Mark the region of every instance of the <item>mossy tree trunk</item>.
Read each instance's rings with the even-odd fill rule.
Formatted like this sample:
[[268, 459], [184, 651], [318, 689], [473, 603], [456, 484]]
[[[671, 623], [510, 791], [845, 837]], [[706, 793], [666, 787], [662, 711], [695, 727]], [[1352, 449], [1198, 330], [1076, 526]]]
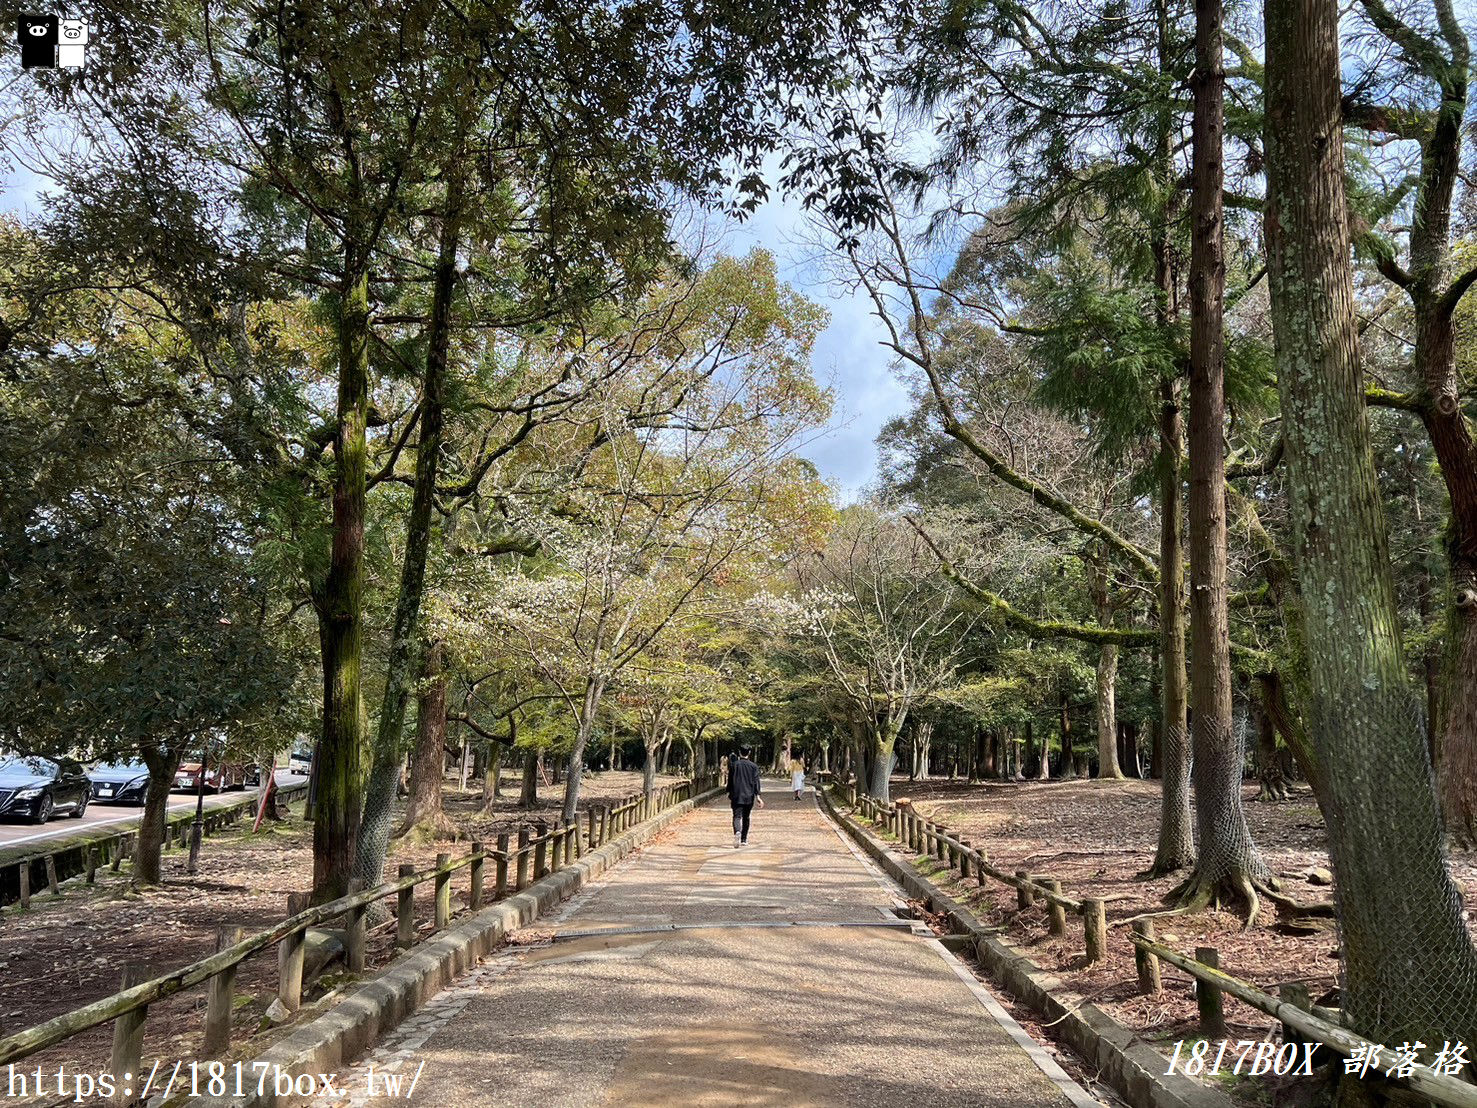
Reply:
[[344, 250], [339, 323], [339, 373], [334, 447], [331, 544], [327, 574], [313, 582], [312, 597], [318, 622], [323, 676], [322, 734], [315, 760], [314, 862], [313, 897], [319, 903], [344, 895], [354, 871], [363, 796], [365, 718], [362, 691], [362, 616], [364, 573], [369, 352], [369, 258], [366, 250], [351, 240]]
[[404, 755], [403, 735], [415, 656], [415, 647], [433, 524], [433, 510], [443, 436], [445, 393], [452, 325], [452, 302], [455, 290], [463, 203], [460, 173], [450, 171], [442, 210], [421, 396], [415, 477], [398, 593], [391, 628], [388, 661], [355, 862], [355, 876], [369, 886], [377, 883], [383, 870], [395, 796]]
[[1283, 0], [1265, 7], [1269, 273], [1290, 494], [1290, 527], [1308, 651], [1306, 676], [1308, 729], [1326, 780], [1325, 807], [1343, 949], [1343, 1009], [1354, 1031], [1378, 1043], [1477, 1041], [1477, 958], [1444, 857], [1441, 818], [1422, 724], [1422, 697], [1405, 666], [1379, 486], [1371, 451], [1359, 354], [1344, 184], [1338, 5], [1335, 0]]
[[447, 697], [448, 675], [445, 669], [445, 647], [437, 641], [425, 651], [417, 700], [417, 732], [411, 767], [409, 795], [405, 817], [399, 833], [403, 834], [420, 827], [435, 837], [455, 837], [456, 829], [443, 811], [442, 792], [444, 779], [447, 726]]

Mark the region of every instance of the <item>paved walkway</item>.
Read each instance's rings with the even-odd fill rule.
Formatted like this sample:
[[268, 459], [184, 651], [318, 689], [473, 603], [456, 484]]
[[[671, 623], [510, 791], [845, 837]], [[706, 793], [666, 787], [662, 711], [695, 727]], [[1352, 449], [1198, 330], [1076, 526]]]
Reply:
[[1059, 1073], [1053, 1081], [991, 1013], [980, 987], [931, 941], [897, 920], [891, 887], [844, 842], [808, 796], [798, 803], [786, 792], [755, 813], [750, 844], [735, 850], [726, 805], [708, 805], [683, 819], [644, 850], [574, 898], [556, 918], [539, 924], [434, 1000], [357, 1067], [348, 1087], [361, 1087], [366, 1068], [418, 1076], [413, 1101], [440, 1106], [511, 1104], [521, 1108], [614, 1105], [1078, 1106], [1096, 1103]]

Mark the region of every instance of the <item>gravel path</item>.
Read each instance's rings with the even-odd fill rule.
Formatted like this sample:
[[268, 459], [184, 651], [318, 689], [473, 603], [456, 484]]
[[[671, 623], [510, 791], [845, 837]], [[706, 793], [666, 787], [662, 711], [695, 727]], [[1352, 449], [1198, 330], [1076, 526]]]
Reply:
[[380, 1093], [385, 1073], [415, 1084], [413, 1101], [440, 1106], [515, 1104], [521, 1108], [614, 1105], [1084, 1106], [1095, 1103], [1047, 1060], [1053, 1078], [985, 1008], [978, 983], [960, 973], [935, 942], [896, 919], [894, 892], [846, 844], [807, 796], [802, 802], [782, 793], [756, 813], [749, 845], [735, 849], [726, 807], [711, 804], [682, 819], [671, 831], [572, 900], [558, 916], [527, 933], [437, 997], [346, 1076], [346, 1088], [363, 1089], [370, 1066]]

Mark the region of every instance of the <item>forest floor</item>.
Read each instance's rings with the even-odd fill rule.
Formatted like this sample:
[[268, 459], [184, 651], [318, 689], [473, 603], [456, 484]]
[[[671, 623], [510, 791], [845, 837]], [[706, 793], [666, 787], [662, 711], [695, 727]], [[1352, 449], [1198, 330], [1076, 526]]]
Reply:
[[[1000, 927], [1036, 961], [1059, 975], [1067, 985], [1172, 1053], [1174, 1040], [1198, 1037], [1197, 1010], [1190, 978], [1169, 965], [1162, 966], [1163, 991], [1152, 998], [1138, 993], [1132, 948], [1114, 922], [1172, 906], [1165, 900], [1183, 876], [1142, 880], [1155, 855], [1160, 787], [1153, 781], [952, 782], [893, 779], [892, 798], [910, 797], [918, 811], [983, 850], [996, 868], [1057, 878], [1067, 896], [1103, 898], [1109, 924], [1108, 958], [1089, 967], [1085, 962], [1080, 923], [1070, 919], [1064, 939], [1050, 938], [1043, 906], [1018, 911], [1014, 891], [991, 881], [984, 888], [936, 873], [931, 877], [988, 923]], [[1316, 1002], [1338, 987], [1338, 931], [1293, 929], [1264, 899], [1259, 920], [1246, 931], [1244, 905], [1155, 920], [1159, 942], [1192, 955], [1199, 945], [1217, 949], [1223, 970], [1272, 993], [1280, 983], [1303, 982]], [[1284, 892], [1303, 904], [1331, 900], [1331, 889], [1307, 881], [1308, 870], [1328, 868], [1323, 821], [1309, 789], [1301, 785], [1282, 803], [1254, 803], [1255, 786], [1244, 789], [1249, 824], [1256, 842]], [[1230, 1040], [1277, 1038], [1277, 1023], [1228, 995], [1224, 1007]], [[1464, 890], [1470, 927], [1477, 916], [1477, 853], [1465, 852], [1452, 857], [1452, 872]], [[1228, 1081], [1232, 1091], [1252, 1102], [1266, 1103], [1266, 1089], [1258, 1082]]]
[[[246, 820], [204, 840], [199, 875], [186, 875], [187, 851], [171, 850], [163, 856], [163, 886], [140, 893], [130, 889], [126, 863], [120, 875], [103, 868], [90, 888], [79, 878], [62, 883], [60, 895], [36, 894], [29, 912], [9, 907], [0, 916], [0, 1036], [10, 1034], [117, 991], [124, 963], [141, 965], [151, 977], [198, 960], [214, 951], [217, 928], [239, 925], [248, 933], [264, 929], [284, 918], [288, 893], [312, 887], [312, 825], [301, 819], [301, 804], [294, 804], [290, 817], [253, 835]], [[518, 774], [503, 774], [503, 795], [485, 812], [477, 784], [459, 794], [456, 781], [448, 776], [442, 804], [465, 838], [457, 843], [424, 841], [409, 836], [392, 841], [386, 865], [387, 878], [403, 863], [429, 868], [438, 852], [464, 853], [473, 839], [491, 843], [501, 829], [515, 832], [522, 822], [557, 819], [563, 784], [542, 787], [538, 809], [520, 808]], [[199, 1059], [206, 993], [200, 986], [151, 1007], [146, 1027], [145, 1064], [161, 1058], [166, 1073], [176, 1060]], [[233, 1046], [259, 1053], [267, 1036], [246, 1039], [248, 1029], [255, 1030], [276, 993], [277, 959], [270, 952], [244, 961], [237, 975]], [[105, 1024], [26, 1060], [25, 1067], [95, 1073], [107, 1068], [112, 1024]], [[592, 772], [582, 779], [582, 796], [605, 799], [631, 796], [641, 791], [640, 771]], [[373, 971], [393, 958], [394, 921], [391, 917], [369, 929], [367, 969]], [[416, 920], [428, 934], [434, 909], [430, 882], [416, 888]], [[304, 994], [305, 1005], [341, 984], [344, 976], [330, 973]], [[465, 908], [467, 881], [465, 871], [453, 879], [453, 912]], [[680, 778], [658, 776], [658, 785]]]

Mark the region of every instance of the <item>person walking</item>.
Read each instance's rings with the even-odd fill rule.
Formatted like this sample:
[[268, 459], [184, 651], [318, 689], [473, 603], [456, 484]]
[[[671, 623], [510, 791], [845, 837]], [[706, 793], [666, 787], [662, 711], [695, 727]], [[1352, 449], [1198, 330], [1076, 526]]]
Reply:
[[751, 810], [756, 805], [761, 808], [765, 805], [761, 795], [761, 785], [759, 769], [752, 759], [752, 747], [744, 746], [739, 749], [739, 758], [730, 762], [728, 793], [733, 814], [734, 842], [735, 849], [746, 843], [750, 827]]
[[805, 771], [803, 763], [799, 762], [795, 762], [792, 766], [792, 772], [791, 777], [794, 796], [796, 800], [802, 799], [805, 782]]

